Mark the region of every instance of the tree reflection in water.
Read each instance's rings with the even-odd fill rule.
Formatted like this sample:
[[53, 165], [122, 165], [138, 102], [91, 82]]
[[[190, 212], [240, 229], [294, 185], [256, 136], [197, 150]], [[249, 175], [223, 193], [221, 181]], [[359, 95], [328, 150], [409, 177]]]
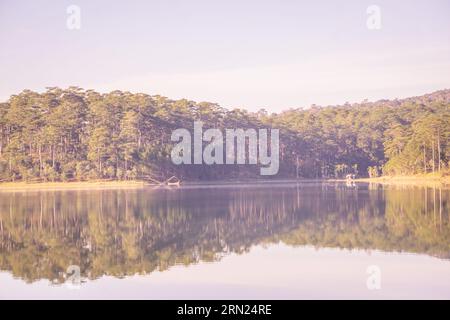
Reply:
[[164, 270], [176, 264], [188, 265], [201, 261], [212, 262], [231, 252], [240, 254], [248, 251], [252, 245], [282, 242], [292, 246], [307, 245], [353, 249], [376, 249], [386, 251], [403, 251], [430, 255], [446, 259], [450, 258], [450, 226], [448, 204], [450, 193], [448, 189], [413, 187], [382, 187], [378, 185], [362, 185], [350, 188], [339, 184], [271, 184], [267, 186], [256, 185], [201, 188], [187, 187], [174, 190], [117, 190], [9, 192], [0, 193], [0, 268], [29, 282], [41, 279], [48, 279], [56, 283], [63, 282], [66, 268], [70, 265], [79, 265], [83, 277], [94, 279], [108, 274], [118, 277]]

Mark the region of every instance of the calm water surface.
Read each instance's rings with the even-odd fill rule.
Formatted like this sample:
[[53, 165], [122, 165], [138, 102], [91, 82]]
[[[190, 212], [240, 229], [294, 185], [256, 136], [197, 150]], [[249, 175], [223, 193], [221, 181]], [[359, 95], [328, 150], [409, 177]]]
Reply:
[[449, 209], [450, 189], [411, 187], [386, 187], [364, 184], [353, 185], [322, 183], [271, 183], [269, 184], [188, 186], [166, 189], [142, 189], [0, 192], [0, 299], [17, 298], [47, 298], [64, 299], [93, 298], [122, 298], [177, 299], [196, 298], [249, 298], [258, 299], [347, 298], [368, 299], [391, 298], [450, 298], [450, 222]]

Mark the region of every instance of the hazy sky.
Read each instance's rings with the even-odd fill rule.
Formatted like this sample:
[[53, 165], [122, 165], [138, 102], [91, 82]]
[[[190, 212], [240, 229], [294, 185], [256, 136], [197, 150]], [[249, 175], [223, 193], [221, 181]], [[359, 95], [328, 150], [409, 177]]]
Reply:
[[[216, 0], [86, 1], [50, 1], [0, 0], [0, 100], [5, 100], [12, 94], [27, 89], [42, 91], [48, 86], [66, 87], [72, 85], [103, 91], [119, 89], [165, 95], [171, 98], [187, 98], [192, 100], [217, 102], [226, 108], [243, 107], [254, 110], [264, 107], [272, 112], [294, 107], [305, 107], [313, 103], [322, 105], [388, 98], [412, 96], [450, 87], [450, 0], [406, 1], [379, 0], [313, 1]], [[67, 7], [73, 4], [81, 8], [81, 30], [71, 30], [66, 27]], [[369, 30], [366, 25], [368, 5], [378, 5], [381, 10], [381, 30]]]

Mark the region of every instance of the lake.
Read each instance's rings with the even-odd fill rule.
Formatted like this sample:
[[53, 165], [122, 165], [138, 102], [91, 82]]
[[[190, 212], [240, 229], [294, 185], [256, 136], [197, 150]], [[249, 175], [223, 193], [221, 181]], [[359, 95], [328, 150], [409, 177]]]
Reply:
[[186, 185], [182, 187], [127, 189], [39, 191], [14, 191], [0, 192], [0, 299], [24, 298], [77, 299], [85, 298], [126, 299], [268, 299], [450, 299], [450, 240], [449, 189], [371, 184], [269, 182], [261, 184]]

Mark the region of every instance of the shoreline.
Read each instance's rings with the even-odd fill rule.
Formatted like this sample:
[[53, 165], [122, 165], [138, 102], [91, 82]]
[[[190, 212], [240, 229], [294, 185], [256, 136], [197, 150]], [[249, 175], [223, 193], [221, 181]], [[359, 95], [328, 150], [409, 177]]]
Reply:
[[384, 176], [373, 178], [363, 178], [353, 180], [356, 182], [362, 182], [375, 183], [389, 185], [406, 185], [427, 186], [450, 185], [450, 175], [444, 175], [433, 173], [423, 174], [404, 176]]
[[[95, 180], [93, 181], [79, 181], [57, 182], [26, 182], [22, 181], [16, 182], [0, 182], [0, 192], [5, 191], [23, 191], [32, 190], [36, 191], [43, 190], [86, 190], [95, 189], [142, 188], [149, 184], [145, 181], [139, 180], [120, 181], [112, 180]], [[355, 182], [374, 183], [389, 185], [406, 185], [427, 186], [450, 185], [450, 174], [445, 176], [433, 174], [420, 175], [402, 176], [384, 176], [373, 178], [360, 178], [351, 180]], [[225, 184], [245, 184], [259, 182], [277, 183], [282, 182], [300, 183], [317, 182], [346, 182], [346, 179], [301, 179], [297, 180], [293, 179], [278, 180], [232, 181], [220, 181]], [[217, 181], [193, 181], [191, 182], [186, 182], [186, 185], [209, 184], [214, 184], [219, 182]]]
[[62, 182], [4, 182], [0, 183], [0, 191], [22, 191], [33, 190], [37, 191], [44, 190], [78, 190], [101, 189], [131, 188], [139, 188], [144, 186], [146, 182], [142, 181], [131, 180], [129, 181], [118, 181], [99, 180], [95, 181], [84, 181]]
[[[84, 190], [107, 189], [117, 189], [121, 188], [126, 189], [136, 189], [148, 186], [158, 187], [158, 184], [152, 184], [146, 181], [140, 180], [119, 181], [117, 180], [96, 180], [94, 181], [77, 181], [55, 182], [26, 182], [22, 181], [14, 182], [0, 182], [0, 192], [13, 191], [29, 191], [52, 190]], [[303, 179], [299, 180], [291, 179], [281, 179], [279, 180], [230, 180], [208, 181], [187, 181], [181, 185], [184, 186], [194, 186], [199, 185], [203, 186], [212, 185], [240, 185], [267, 183], [300, 183], [323, 182], [327, 182], [327, 180], [321, 179]], [[163, 185], [160, 187], [172, 187], [167, 185]]]

